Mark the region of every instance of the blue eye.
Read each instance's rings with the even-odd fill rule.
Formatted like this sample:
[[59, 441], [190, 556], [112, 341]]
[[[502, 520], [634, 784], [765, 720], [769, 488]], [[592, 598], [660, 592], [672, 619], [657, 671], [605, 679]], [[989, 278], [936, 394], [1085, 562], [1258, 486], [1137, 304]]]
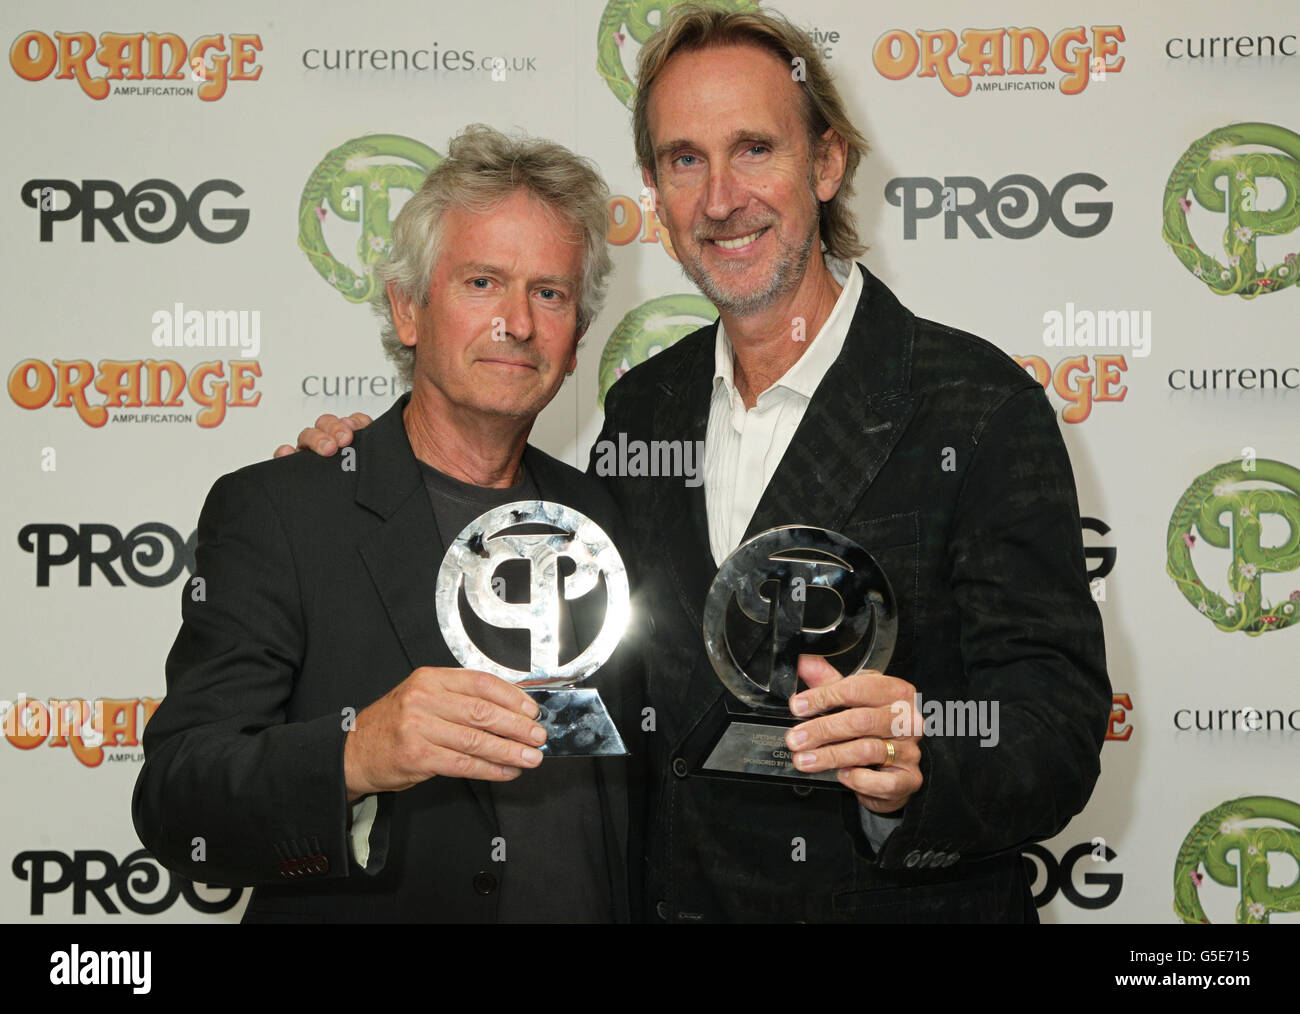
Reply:
[[560, 293], [553, 289], [543, 289], [540, 294], [548, 298], [560, 298]]
[[676, 161], [681, 164], [685, 167], [688, 166], [686, 160], [695, 160], [696, 157], [692, 155], [683, 155], [678, 157]]
[[[471, 284], [477, 288], [485, 288], [491, 283], [488, 279], [479, 277], [472, 280]], [[478, 283], [484, 283], [481, 285]]]

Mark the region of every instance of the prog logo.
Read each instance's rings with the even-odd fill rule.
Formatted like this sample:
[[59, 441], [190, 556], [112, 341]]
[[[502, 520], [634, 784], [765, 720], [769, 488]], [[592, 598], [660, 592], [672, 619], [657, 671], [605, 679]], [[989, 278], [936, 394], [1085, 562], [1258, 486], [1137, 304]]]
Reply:
[[624, 373], [701, 327], [716, 319], [718, 313], [709, 300], [694, 294], [679, 294], [659, 297], [644, 303], [627, 313], [613, 330], [602, 353], [599, 368], [598, 403], [602, 409], [607, 392]]
[[74, 850], [72, 855], [56, 850], [28, 850], [15, 855], [11, 865], [12, 874], [20, 880], [30, 882], [30, 915], [44, 915], [46, 897], [72, 888], [71, 915], [87, 915], [87, 901], [93, 898], [101, 911], [109, 915], [121, 915], [121, 910], [108, 893], [111, 889], [123, 907], [137, 915], [153, 915], [166, 911], [182, 896], [193, 910], [208, 914], [217, 914], [235, 907], [245, 894], [242, 887], [214, 887], [225, 894], [214, 898], [205, 897], [198, 892], [196, 884], [184, 876], [168, 871], [145, 849], [133, 851], [119, 862], [113, 854], [103, 850]]
[[[1255, 244], [1260, 236], [1280, 236], [1300, 228], [1300, 135], [1279, 126], [1261, 123], [1243, 123], [1220, 128], [1199, 139], [1181, 156], [1168, 181], [1163, 202], [1163, 237], [1180, 261], [1218, 295], [1235, 293], [1246, 299], [1294, 285], [1300, 268], [1294, 251], [1270, 267], [1259, 262]], [[1187, 224], [1193, 203], [1210, 212], [1228, 216], [1223, 233], [1227, 265], [1198, 248]], [[1267, 210], [1258, 206], [1260, 178], [1278, 180], [1286, 194], [1279, 207]], [[1258, 147], [1272, 147], [1278, 151], [1258, 151]], [[1232, 152], [1248, 145], [1253, 150]]]
[[[353, 139], [329, 152], [314, 169], [304, 189], [299, 207], [299, 245], [319, 274], [351, 303], [367, 302], [374, 294], [373, 265], [383, 259], [391, 248], [391, 190], [418, 191], [428, 173], [442, 161], [442, 157], [423, 143], [398, 135], [375, 134]], [[332, 255], [325, 236], [325, 224], [331, 210], [341, 221], [362, 223], [357, 245], [360, 273], [355, 272]], [[372, 164], [374, 159], [401, 160]]]
[[[1300, 616], [1300, 590], [1293, 590], [1287, 599], [1277, 604], [1264, 604], [1260, 582], [1264, 573], [1282, 573], [1300, 568], [1300, 470], [1276, 461], [1254, 458], [1223, 463], [1198, 477], [1181, 497], [1173, 511], [1167, 535], [1167, 570], [1186, 599], [1223, 631], [1242, 631], [1253, 636], [1294, 625]], [[1232, 551], [1227, 575], [1231, 597], [1225, 598], [1203, 584], [1194, 568], [1191, 555], [1199, 535], [1208, 545]], [[1262, 518], [1266, 515], [1281, 516], [1290, 528], [1289, 537], [1278, 545], [1261, 545]], [[1285, 489], [1244, 488], [1245, 483], [1272, 483]], [[1231, 515], [1230, 526], [1222, 522], [1223, 515]]]
[[[1236, 923], [1267, 924], [1271, 913], [1300, 913], [1300, 876], [1284, 887], [1269, 884], [1269, 855], [1286, 854], [1300, 864], [1300, 809], [1300, 804], [1276, 797], [1256, 796], [1232, 800], [1204, 814], [1187, 834], [1178, 853], [1174, 873], [1174, 911], [1186, 923], [1209, 923], [1198, 894], [1206, 876], [1226, 887], [1240, 886], [1241, 899], [1236, 909]], [[1267, 826], [1246, 826], [1247, 821], [1271, 821]], [[1235, 851], [1240, 870], [1227, 857]]]
[[[1022, 857], [1025, 863], [1036, 907], [1041, 908], [1050, 903], [1059, 891], [1071, 904], [1084, 909], [1095, 910], [1111, 905], [1121, 892], [1124, 878], [1120, 872], [1085, 872], [1082, 876], [1083, 883], [1102, 889], [1096, 894], [1084, 894], [1075, 883], [1074, 874], [1080, 860], [1090, 859], [1093, 864], [1113, 862], [1118, 855], [1099, 839], [1094, 842], [1083, 842], [1068, 849], [1058, 863], [1054, 855], [1042, 845], [1032, 844], [1022, 849]], [[1041, 888], [1036, 863], [1041, 863], [1044, 875]], [[1084, 870], [1088, 869], [1090, 864], [1085, 863]]]
[[[887, 203], [903, 209], [903, 239], [917, 239], [917, 221], [944, 215], [944, 239], [959, 239], [959, 222], [964, 222], [973, 236], [982, 239], [991, 238], [980, 217], [1003, 238], [1020, 240], [1037, 236], [1050, 222], [1059, 232], [1072, 238], [1089, 238], [1102, 232], [1112, 220], [1113, 204], [1108, 201], [1076, 201], [1067, 207], [1067, 198], [1075, 188], [1084, 187], [1100, 194], [1109, 184], [1093, 173], [1077, 172], [1064, 176], [1051, 188], [1030, 174], [1014, 173], [996, 181], [991, 187], [974, 176], [945, 176], [942, 180], [928, 177], [897, 177], [886, 182], [884, 194]], [[916, 197], [923, 191], [928, 195], [927, 203], [921, 206]], [[960, 198], [965, 191], [973, 195], [968, 203]]]

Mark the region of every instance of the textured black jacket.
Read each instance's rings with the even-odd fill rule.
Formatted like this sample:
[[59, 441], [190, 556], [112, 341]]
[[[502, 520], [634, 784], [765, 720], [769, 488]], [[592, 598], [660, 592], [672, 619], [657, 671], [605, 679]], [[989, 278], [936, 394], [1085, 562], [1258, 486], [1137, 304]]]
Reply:
[[[136, 785], [132, 811], [140, 839], [165, 866], [203, 883], [257, 886], [244, 921], [495, 921], [501, 895], [511, 890], [511, 864], [492, 862], [494, 839], [500, 834], [487, 782], [439, 776], [401, 792], [381, 794], [365, 872], [352, 860], [343, 765], [345, 707], [359, 712], [422, 666], [457, 666], [439, 631], [433, 595], [443, 554], [423, 478], [402, 423], [406, 396], [355, 439], [354, 470], [344, 469], [345, 458], [301, 454], [253, 465], [219, 479], [209, 495], [198, 525], [197, 574], [205, 580], [205, 600], [183, 595], [183, 625], [167, 661], [167, 695], [143, 733], [146, 759]], [[619, 518], [603, 486], [530, 446], [524, 455], [541, 497], [574, 506], [621, 542]], [[608, 857], [619, 918], [629, 918], [629, 814], [643, 808], [629, 802], [625, 758], [599, 761]], [[633, 663], [634, 637], [585, 685], [599, 688], [629, 747], [640, 756], [640, 672]], [[602, 618], [574, 608], [580, 636]], [[203, 838], [203, 860], [196, 862], [195, 838]]]
[[[1084, 807], [1095, 783], [1110, 704], [1101, 621], [1086, 578], [1076, 494], [1067, 453], [1043, 390], [1009, 356], [979, 338], [916, 317], [864, 268], [864, 288], [843, 349], [819, 387], [749, 526], [746, 537], [777, 525], [806, 523], [842, 532], [875, 554], [891, 580], [900, 606], [899, 638], [889, 674], [912, 682], [926, 699], [998, 702], [999, 743], [985, 748], [975, 736], [922, 739], [923, 784], [904, 809], [904, 821], [876, 856], [860, 829], [856, 799], [850, 792], [701, 778], [682, 745], [724, 691], [702, 650], [702, 608], [715, 568], [708, 542], [704, 488], [668, 478], [615, 478], [611, 487], [627, 519], [644, 604], [651, 616], [647, 690], [658, 721], [652, 737], [646, 901], [652, 918], [668, 921], [1037, 921], [1019, 848], [1056, 834]], [[609, 391], [602, 440], [704, 440], [714, 369], [715, 325], [703, 328], [630, 371]]]

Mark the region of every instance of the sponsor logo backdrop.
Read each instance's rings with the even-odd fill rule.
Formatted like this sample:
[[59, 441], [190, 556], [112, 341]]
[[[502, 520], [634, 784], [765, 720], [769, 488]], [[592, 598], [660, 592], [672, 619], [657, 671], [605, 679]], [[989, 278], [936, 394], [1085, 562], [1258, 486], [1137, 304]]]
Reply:
[[[0, 768], [10, 802], [0, 829], [0, 919], [101, 921], [237, 920], [248, 894], [183, 883], [142, 854], [128, 815], [143, 728], [164, 692], [163, 661], [179, 623], [179, 595], [193, 593], [191, 534], [205, 493], [219, 475], [264, 456], [323, 410], [382, 411], [400, 390], [366, 302], [397, 211], [461, 126], [474, 120], [551, 137], [596, 160], [611, 186], [609, 240], [616, 267], [608, 305], [585, 339], [577, 372], [537, 423], [534, 442], [581, 467], [598, 431], [604, 394], [619, 375], [711, 318], [711, 306], [681, 274], [663, 227], [642, 199], [629, 128], [636, 52], [669, 3], [646, 0], [452, 4], [393, 0], [378, 19], [331, 0], [272, 11], [249, 0], [187, 11], [161, 1], [21, 0], [0, 11], [0, 92], [13, 140], [0, 171], [5, 306], [3, 568], [6, 714]], [[982, 335], [1015, 357], [1048, 391], [1074, 462], [1094, 593], [1103, 613], [1116, 703], [1093, 801], [1059, 837], [1026, 851], [1045, 921], [1300, 921], [1300, 728], [1300, 426], [1296, 322], [1300, 317], [1300, 116], [1294, 103], [1300, 18], [1287, 0], [1149, 5], [1124, 11], [1092, 0], [1052, 5], [919, 0], [903, 19], [847, 0], [800, 0], [779, 6], [815, 34], [873, 150], [859, 172], [856, 203], [871, 267], [914, 312]]]

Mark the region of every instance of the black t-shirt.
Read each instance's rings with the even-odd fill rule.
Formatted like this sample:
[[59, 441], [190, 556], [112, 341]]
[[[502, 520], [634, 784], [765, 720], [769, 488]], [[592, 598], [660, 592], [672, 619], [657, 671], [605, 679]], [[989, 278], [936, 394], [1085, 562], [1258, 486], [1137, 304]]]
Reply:
[[[510, 783], [489, 783], [506, 859], [495, 866], [501, 886], [499, 917], [501, 922], [609, 922], [614, 920], [613, 889], [607, 858], [601, 792], [595, 758], [548, 758]], [[421, 462], [426, 489], [430, 498], [443, 551], [468, 524], [491, 508], [517, 501], [538, 499], [537, 487], [525, 468], [519, 484], [501, 489], [479, 487], [455, 479]], [[530, 667], [530, 640], [528, 630], [496, 628], [485, 624], [466, 607], [461, 610], [467, 634], [488, 657], [512, 668], [527, 671]], [[504, 579], [506, 601], [527, 601], [530, 564], [525, 560], [503, 563], [497, 575]], [[571, 657], [576, 636], [566, 610], [560, 633], [560, 659]]]

